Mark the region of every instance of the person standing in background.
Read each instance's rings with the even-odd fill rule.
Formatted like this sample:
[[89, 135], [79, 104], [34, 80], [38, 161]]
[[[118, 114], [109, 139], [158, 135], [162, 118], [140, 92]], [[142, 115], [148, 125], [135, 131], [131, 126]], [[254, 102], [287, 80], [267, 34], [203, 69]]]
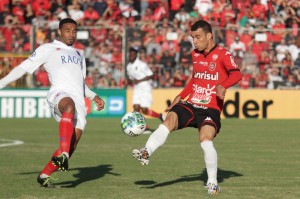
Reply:
[[[164, 120], [164, 116], [162, 113], [158, 113], [153, 110], [149, 109], [152, 103], [152, 86], [150, 80], [153, 79], [153, 73], [152, 71], [147, 64], [138, 58], [138, 54], [139, 50], [137, 47], [131, 47], [129, 50], [129, 54], [128, 56], [129, 62], [126, 67], [126, 69], [129, 81], [133, 83], [134, 89], [132, 102], [133, 100], [133, 107], [134, 111], [141, 112], [146, 115], [156, 118], [160, 119], [162, 121]], [[152, 131], [147, 127], [146, 128], [146, 132], [147, 130], [149, 134], [150, 132], [148, 131]]]

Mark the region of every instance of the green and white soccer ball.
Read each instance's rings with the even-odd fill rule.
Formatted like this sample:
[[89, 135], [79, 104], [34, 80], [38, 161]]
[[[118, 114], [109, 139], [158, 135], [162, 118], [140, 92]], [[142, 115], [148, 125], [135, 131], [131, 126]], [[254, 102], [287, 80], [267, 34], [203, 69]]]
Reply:
[[145, 131], [146, 127], [146, 120], [144, 116], [140, 113], [135, 111], [131, 112], [129, 112], [124, 115], [121, 120], [121, 128], [124, 133], [129, 136], [133, 137], [137, 136], [141, 134]]

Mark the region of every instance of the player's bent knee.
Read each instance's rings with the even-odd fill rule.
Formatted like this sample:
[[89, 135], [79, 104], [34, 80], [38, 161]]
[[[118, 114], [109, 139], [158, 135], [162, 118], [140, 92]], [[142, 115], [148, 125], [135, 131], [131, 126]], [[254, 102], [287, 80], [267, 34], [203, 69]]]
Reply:
[[166, 118], [163, 123], [169, 130], [170, 132], [176, 130], [177, 130], [178, 126], [178, 117], [176, 113], [174, 112], [169, 112], [166, 117]]

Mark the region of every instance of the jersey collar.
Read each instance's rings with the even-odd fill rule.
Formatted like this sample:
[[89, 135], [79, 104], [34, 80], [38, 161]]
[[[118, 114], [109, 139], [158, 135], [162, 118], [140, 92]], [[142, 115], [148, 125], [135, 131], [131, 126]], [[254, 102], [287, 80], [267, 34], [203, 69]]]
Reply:
[[62, 42], [58, 40], [54, 39], [53, 42], [53, 43], [57, 44], [61, 46], [64, 46], [69, 48], [72, 46], [69, 46]]
[[196, 52], [204, 55], [204, 57], [207, 57], [216, 47], [217, 49], [218, 44], [216, 44], [212, 47], [214, 48], [210, 48], [212, 49], [207, 53], [204, 52], [204, 50], [202, 51], [198, 51], [196, 48]]

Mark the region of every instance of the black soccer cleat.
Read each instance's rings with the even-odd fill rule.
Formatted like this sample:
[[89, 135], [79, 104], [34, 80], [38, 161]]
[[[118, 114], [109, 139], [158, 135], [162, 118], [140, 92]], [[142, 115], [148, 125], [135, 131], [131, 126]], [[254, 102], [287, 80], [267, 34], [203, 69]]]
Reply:
[[58, 169], [62, 171], [67, 171], [68, 169], [68, 159], [66, 155], [64, 154], [63, 154], [59, 156], [52, 157], [52, 164], [59, 167]]
[[49, 188], [55, 188], [55, 185], [51, 182], [56, 180], [59, 180], [54, 178], [50, 176], [49, 176], [45, 178], [41, 178], [40, 175], [38, 175], [37, 180], [37, 182], [42, 186], [40, 187]]

